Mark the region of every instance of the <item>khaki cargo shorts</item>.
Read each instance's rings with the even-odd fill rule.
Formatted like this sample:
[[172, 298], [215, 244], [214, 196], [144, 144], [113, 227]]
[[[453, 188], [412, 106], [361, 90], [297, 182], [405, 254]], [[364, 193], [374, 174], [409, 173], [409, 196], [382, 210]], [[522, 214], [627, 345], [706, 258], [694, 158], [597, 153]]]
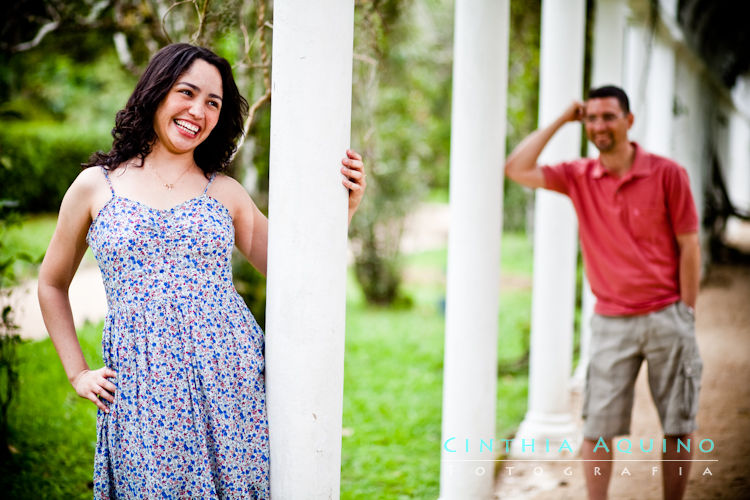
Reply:
[[583, 409], [584, 426], [583, 433], [585, 438], [594, 440], [629, 434], [634, 393], [634, 384], [643, 359], [647, 361], [650, 390], [660, 418], [664, 434], [668, 436], [683, 435], [695, 431], [702, 363], [696, 342], [693, 313], [683, 302], [679, 301], [660, 310], [642, 315], [617, 317], [594, 315], [592, 322], [591, 357], [587, 370]]

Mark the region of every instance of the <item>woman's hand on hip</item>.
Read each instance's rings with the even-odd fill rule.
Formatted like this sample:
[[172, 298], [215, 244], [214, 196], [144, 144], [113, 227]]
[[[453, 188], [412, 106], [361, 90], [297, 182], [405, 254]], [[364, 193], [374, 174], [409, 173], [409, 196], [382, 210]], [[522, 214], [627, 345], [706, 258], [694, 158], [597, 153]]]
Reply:
[[93, 402], [100, 409], [109, 414], [109, 408], [102, 402], [102, 398], [110, 403], [113, 403], [116, 386], [107, 379], [116, 377], [117, 373], [106, 366], [96, 370], [85, 370], [81, 372], [72, 380], [72, 384], [78, 395]]

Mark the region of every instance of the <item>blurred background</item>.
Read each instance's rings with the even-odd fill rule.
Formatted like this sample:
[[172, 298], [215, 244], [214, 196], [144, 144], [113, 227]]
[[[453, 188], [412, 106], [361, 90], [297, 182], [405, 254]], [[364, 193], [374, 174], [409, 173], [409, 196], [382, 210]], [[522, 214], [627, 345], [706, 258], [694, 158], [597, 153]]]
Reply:
[[[186, 41], [208, 46], [231, 62], [240, 90], [253, 107], [253, 117], [230, 174], [241, 180], [264, 213], [267, 209], [272, 25], [272, 2], [249, 0], [170, 1], [22, 0], [7, 6], [2, 22], [2, 51], [0, 55], [0, 199], [3, 203], [0, 253], [4, 305], [2, 395], [3, 475], [0, 486], [15, 498], [90, 498], [95, 436], [95, 409], [72, 392], [34, 306], [36, 272], [53, 230], [61, 198], [92, 152], [109, 149], [115, 113], [122, 108], [151, 55], [170, 41]], [[350, 229], [352, 261], [348, 297], [342, 497], [437, 497], [439, 458], [443, 320], [450, 137], [453, 2], [445, 0], [356, 1], [352, 147], [364, 155], [368, 171], [368, 194]], [[514, 402], [502, 418], [503, 432], [510, 432], [524, 414], [530, 296], [531, 245], [524, 232], [529, 192], [506, 182], [505, 217], [508, 273], [517, 283], [504, 295], [513, 314], [503, 318], [514, 338], [504, 347], [502, 375]], [[513, 1], [512, 17], [508, 143], [510, 147], [536, 127], [540, 1]], [[81, 295], [79, 334], [90, 365], [97, 365], [104, 303], [97, 265], [88, 251], [70, 293]], [[236, 285], [262, 325], [265, 309], [265, 279], [240, 258], [235, 260]]]
[[[115, 113], [122, 108], [151, 55], [169, 42], [182, 41], [208, 46], [231, 62], [240, 91], [253, 106], [244, 141], [231, 169], [263, 211], [267, 210], [270, 113], [270, 82], [273, 4], [264, 0], [18, 0], [5, 7], [0, 26], [0, 278], [3, 311], [0, 335], [0, 488], [14, 498], [90, 498], [95, 439], [95, 407], [77, 397], [69, 385], [35, 308], [35, 275], [55, 226], [57, 209], [66, 190], [92, 152], [109, 149]], [[355, 7], [354, 79], [351, 146], [363, 155], [368, 171], [368, 193], [350, 228], [351, 261], [347, 297], [347, 330], [341, 498], [436, 498], [438, 494], [450, 142], [454, 5], [452, 0], [356, 0]], [[504, 184], [502, 271], [498, 389], [497, 438], [511, 436], [526, 412], [531, 301], [533, 193], [509, 181]], [[510, 17], [506, 152], [537, 127], [542, 0], [511, 0]], [[737, 51], [729, 62], [717, 56], [729, 53], [711, 34], [723, 24], [731, 35], [735, 26], [720, 17], [698, 24], [710, 2], [680, 2], [682, 28], [698, 37], [688, 41], [706, 61], [715, 60], [714, 79], [729, 92], [750, 64], [747, 51]], [[100, 336], [105, 305], [96, 262], [88, 252], [71, 293], [79, 296], [80, 338], [90, 365], [100, 363]], [[720, 173], [705, 167], [723, 183], [709, 182], [702, 200], [707, 240], [715, 260], [742, 261], [743, 252], [725, 244], [726, 220], [743, 220], [750, 208], [733, 203]], [[236, 286], [262, 326], [265, 312], [265, 279], [241, 259], [234, 259]], [[587, 0], [584, 88], [590, 83], [596, 1]], [[647, 34], [660, 28], [648, 18], [660, 2], [632, 2]], [[581, 296], [577, 297], [575, 332], [579, 331]], [[739, 36], [720, 43], [749, 45]], [[674, 98], [675, 117], [684, 111]], [[574, 358], [580, 347], [576, 332]]]

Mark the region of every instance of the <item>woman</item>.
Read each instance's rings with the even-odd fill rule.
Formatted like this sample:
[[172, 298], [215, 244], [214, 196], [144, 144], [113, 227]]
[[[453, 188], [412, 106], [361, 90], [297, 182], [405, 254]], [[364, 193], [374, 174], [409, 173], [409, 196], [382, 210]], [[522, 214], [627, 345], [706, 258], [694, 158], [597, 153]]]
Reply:
[[[94, 487], [95, 498], [269, 498], [268, 436], [265, 406], [263, 334], [232, 284], [230, 258], [234, 243], [256, 268], [265, 274], [267, 255], [267, 220], [238, 182], [220, 173], [230, 163], [248, 106], [238, 91], [228, 62], [206, 49], [178, 43], [161, 50], [153, 58], [124, 109], [117, 114], [112, 151], [93, 155], [86, 169], [74, 180], [62, 202], [57, 226], [39, 272], [39, 298], [45, 322], [68, 377], [79, 396], [91, 400], [98, 408]], [[108, 304], [102, 340], [104, 367], [91, 371], [84, 358], [76, 336], [67, 290], [87, 246], [91, 246], [104, 278]], [[366, 186], [361, 156], [349, 150], [341, 168], [349, 195], [349, 218], [357, 208]]]

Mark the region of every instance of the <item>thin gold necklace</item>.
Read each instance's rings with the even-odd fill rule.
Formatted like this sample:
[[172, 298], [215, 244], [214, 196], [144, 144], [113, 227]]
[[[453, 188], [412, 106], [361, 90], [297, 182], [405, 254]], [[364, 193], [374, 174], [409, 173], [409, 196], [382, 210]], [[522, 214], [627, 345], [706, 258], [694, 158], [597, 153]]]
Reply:
[[156, 175], [156, 176], [162, 183], [164, 187], [168, 190], [172, 190], [175, 186], [191, 167], [189, 166], [171, 183], [166, 181], [158, 174], [157, 170], [153, 167], [149, 167], [148, 170], [149, 171]]

